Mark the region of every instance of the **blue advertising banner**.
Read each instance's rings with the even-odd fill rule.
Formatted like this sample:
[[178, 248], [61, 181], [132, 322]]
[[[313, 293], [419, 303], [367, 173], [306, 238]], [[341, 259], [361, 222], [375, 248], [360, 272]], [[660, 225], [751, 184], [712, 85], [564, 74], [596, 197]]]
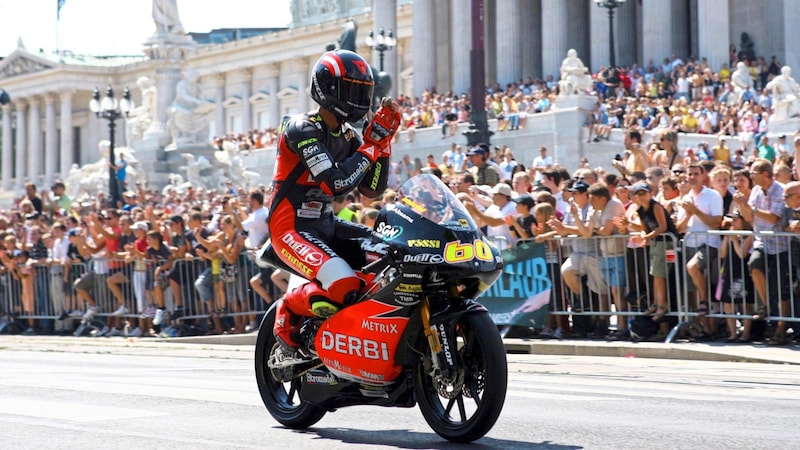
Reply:
[[489, 311], [490, 316], [497, 325], [509, 325], [540, 328], [545, 326], [545, 321], [548, 313], [552, 282], [548, 275], [545, 257], [545, 244], [530, 242], [524, 242], [512, 248], [502, 251], [504, 262], [504, 272], [486, 293], [482, 295], [480, 301]]

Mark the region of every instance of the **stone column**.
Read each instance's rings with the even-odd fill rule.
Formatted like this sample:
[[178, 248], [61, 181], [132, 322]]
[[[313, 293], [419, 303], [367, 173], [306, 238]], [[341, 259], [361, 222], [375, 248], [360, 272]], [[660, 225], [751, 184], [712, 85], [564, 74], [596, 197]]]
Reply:
[[523, 79], [527, 77], [534, 78], [541, 75], [542, 71], [542, 58], [540, 49], [542, 48], [542, 37], [541, 33], [542, 29], [541, 0], [523, 0], [520, 4], [521, 29], [520, 34], [516, 39], [520, 46], [522, 54], [521, 73]]
[[[546, 50], [542, 52], [542, 70], [543, 68], [542, 78], [546, 78], [547, 75], [553, 75], [556, 80], [560, 78], [559, 71], [562, 60], [566, 57], [568, 49], [568, 35], [573, 29], [572, 25], [568, 23], [568, 3], [560, 0], [542, 0], [542, 48]], [[586, 56], [579, 53], [578, 55], [581, 59]]]
[[497, 80], [497, 67], [493, 62], [498, 60], [496, 48], [497, 42], [496, 32], [497, 34], [496, 13], [496, 2], [488, 1], [484, 1], [483, 7], [484, 15], [484, 50], [485, 72], [486, 85], [490, 84]]
[[[608, 66], [610, 62], [609, 46], [608, 11], [606, 8], [600, 7], [593, 4], [590, 7], [590, 28], [593, 38], [590, 43], [590, 58], [582, 58], [585, 64], [588, 64], [591, 71], [596, 72], [602, 67]], [[620, 27], [615, 27], [615, 33]]]
[[728, 48], [729, 44], [727, 37], [730, 35], [729, 16], [729, 0], [704, 0], [699, 2], [697, 7], [699, 28], [698, 32], [699, 58], [706, 57], [708, 61], [708, 65], [714, 72], [718, 72], [722, 64], [728, 62], [729, 52]]
[[54, 180], [57, 168], [59, 162], [58, 157], [58, 136], [56, 118], [55, 95], [50, 92], [44, 96], [45, 102], [45, 185], [50, 186]]
[[219, 74], [214, 78], [215, 84], [215, 93], [214, 97], [215, 107], [215, 134], [219, 137], [223, 137], [226, 133], [225, 109], [223, 103], [225, 99], [225, 75], [224, 74]]
[[[661, 65], [665, 57], [670, 57], [672, 53], [672, 2], [657, 0], [643, 0], [642, 8], [643, 34], [642, 38], [643, 42], [643, 64], [652, 59], [656, 65]], [[727, 43], [727, 37], [724, 38]]]
[[26, 177], [26, 161], [28, 157], [27, 138], [28, 133], [27, 126], [27, 105], [24, 100], [15, 100], [16, 110], [16, 155], [15, 168], [16, 176], [15, 189], [19, 190], [23, 187]]
[[[640, 61], [637, 55], [637, 41], [639, 41], [636, 24], [637, 24], [637, 11], [638, 3], [635, 1], [630, 1], [615, 9], [615, 45], [617, 49], [617, 64], [630, 67], [634, 63], [638, 63], [641, 67], [647, 61]], [[596, 7], [593, 4], [589, 7]]]
[[672, 42], [670, 48], [671, 50], [670, 57], [672, 53], [677, 53], [682, 60], [686, 61], [690, 53], [690, 15], [689, 11], [690, 5], [688, 2], [669, 2], [671, 5], [671, 12], [670, 17], [671, 27], [670, 34], [672, 38]]
[[520, 40], [522, 32], [521, 21], [521, 9], [520, 0], [506, 0], [497, 2], [496, 11], [496, 53], [497, 57], [495, 61], [497, 77], [497, 82], [502, 86], [520, 79], [522, 75], [522, 48]]
[[435, 6], [433, 0], [415, 0], [413, 14], [413, 34], [414, 88], [413, 95], [420, 98], [425, 89], [429, 89], [436, 85], [436, 44], [435, 37], [436, 33], [435, 26]]
[[12, 110], [11, 104], [2, 105], [2, 189], [7, 190], [11, 188], [11, 181], [13, 173], [13, 145], [11, 120]]
[[[390, 29], [396, 37], [398, 32], [397, 25], [397, 11], [396, 0], [373, 0], [373, 9], [372, 7], [375, 34], [382, 28], [388, 32]], [[398, 53], [396, 48], [384, 52], [384, 60], [383, 71], [387, 73], [391, 77], [392, 83], [392, 88], [389, 95], [393, 97], [397, 97], [397, 89], [399, 80], [398, 61]], [[372, 59], [373, 65], [378, 66], [380, 57], [378, 51], [373, 51]]]
[[74, 163], [74, 152], [72, 114], [72, 101], [73, 91], [61, 91], [60, 121], [61, 133], [60, 139], [61, 141], [60, 145], [61, 177], [63, 181], [67, 179], [71, 168]]
[[452, 59], [452, 91], [457, 95], [471, 91], [470, 88], [471, 79], [470, 74], [471, 26], [471, 4], [470, 0], [452, 0], [452, 35], [451, 39]]
[[43, 152], [41, 122], [41, 99], [37, 97], [33, 97], [30, 104], [29, 117], [29, 143], [27, 155], [28, 165], [28, 178], [36, 184], [38, 189], [40, 182], [40, 177], [43, 172]]
[[[310, 105], [309, 93], [308, 90], [310, 85], [309, 62], [304, 58], [299, 58], [297, 61], [297, 67], [298, 73], [297, 77], [298, 81], [297, 83], [298, 95], [298, 105], [299, 113], [304, 113], [309, 111]], [[316, 59], [311, 63], [311, 64], [315, 63]]]
[[788, 0], [784, 0], [783, 5], [784, 31], [784, 39], [785, 57], [783, 63], [793, 69], [793, 76], [796, 80], [800, 74], [800, 53], [796, 49], [797, 43], [800, 42], [800, 27], [797, 26], [797, 19], [800, 18], [800, 2]]
[[[452, 74], [453, 70], [450, 66], [452, 48], [451, 44], [452, 28], [451, 30], [452, 18], [452, 6], [450, 1], [436, 1], [434, 8], [434, 17], [433, 21], [434, 33], [433, 39], [435, 48], [435, 53], [434, 58], [436, 62], [434, 72], [434, 85], [438, 92], [447, 92], [452, 90]], [[412, 39], [415, 43], [419, 37], [415, 34]], [[420, 92], [424, 91], [425, 86], [420, 86]], [[415, 90], [418, 83], [414, 81]], [[414, 58], [416, 62], [416, 55]]]
[[248, 69], [241, 69], [242, 79], [242, 86], [241, 90], [242, 102], [242, 121], [243, 133], [247, 134], [253, 128], [252, 109], [250, 98], [252, 95], [252, 72]]
[[278, 97], [279, 87], [279, 66], [275, 64], [270, 64], [267, 73], [268, 80], [267, 81], [267, 87], [269, 94], [269, 106], [268, 110], [269, 118], [269, 126], [277, 128], [279, 127], [281, 118], [280, 109], [280, 101]]

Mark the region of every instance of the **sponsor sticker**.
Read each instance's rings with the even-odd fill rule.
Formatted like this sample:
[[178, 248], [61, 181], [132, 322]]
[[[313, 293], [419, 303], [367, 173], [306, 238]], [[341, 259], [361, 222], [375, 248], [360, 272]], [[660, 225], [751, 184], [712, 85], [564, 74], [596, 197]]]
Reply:
[[411, 239], [406, 242], [409, 247], [422, 248], [440, 248], [441, 244], [440, 240], [424, 239]]
[[404, 255], [403, 262], [408, 263], [433, 264], [440, 264], [444, 262], [444, 258], [440, 254], [423, 253], [425, 254], [409, 255]]
[[375, 232], [383, 238], [384, 240], [389, 241], [395, 239], [403, 233], [403, 227], [390, 225], [384, 222], [381, 222], [376, 225]]
[[400, 283], [395, 290], [396, 292], [409, 293], [422, 293], [422, 286], [418, 284], [414, 284]]

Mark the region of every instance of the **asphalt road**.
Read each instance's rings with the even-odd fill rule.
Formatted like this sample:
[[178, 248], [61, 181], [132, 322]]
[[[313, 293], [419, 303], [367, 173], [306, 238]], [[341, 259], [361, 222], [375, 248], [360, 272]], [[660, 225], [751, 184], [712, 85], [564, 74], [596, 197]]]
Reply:
[[[286, 448], [401, 448], [405, 449], [460, 448], [441, 439], [429, 429], [417, 409], [365, 407], [346, 408], [327, 415], [312, 429], [301, 432], [282, 429], [266, 412], [258, 394], [253, 375], [252, 346], [223, 346], [98, 339], [0, 339], [0, 448], [114, 448], [155, 447], [175, 449]], [[476, 442], [474, 448], [633, 449], [723, 449], [788, 448], [797, 442], [796, 423], [800, 413], [800, 366], [770, 364], [573, 356], [509, 355], [509, 391], [503, 414], [488, 436]]]

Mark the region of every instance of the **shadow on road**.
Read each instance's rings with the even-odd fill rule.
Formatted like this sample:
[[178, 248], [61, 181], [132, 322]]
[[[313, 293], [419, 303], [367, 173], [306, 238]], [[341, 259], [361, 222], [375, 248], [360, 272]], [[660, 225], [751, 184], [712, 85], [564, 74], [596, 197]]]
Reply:
[[[440, 437], [433, 432], [427, 433], [413, 432], [405, 429], [385, 430], [365, 430], [346, 428], [314, 428], [298, 432], [312, 435], [316, 434], [321, 439], [328, 439], [350, 444], [360, 444], [392, 446], [403, 449], [459, 449], [464, 448], [464, 444], [460, 444], [449, 442]], [[548, 442], [534, 443], [484, 437], [469, 446], [474, 449], [543, 449], [566, 450], [577, 450], [583, 448], [579, 446], [561, 445]]]

